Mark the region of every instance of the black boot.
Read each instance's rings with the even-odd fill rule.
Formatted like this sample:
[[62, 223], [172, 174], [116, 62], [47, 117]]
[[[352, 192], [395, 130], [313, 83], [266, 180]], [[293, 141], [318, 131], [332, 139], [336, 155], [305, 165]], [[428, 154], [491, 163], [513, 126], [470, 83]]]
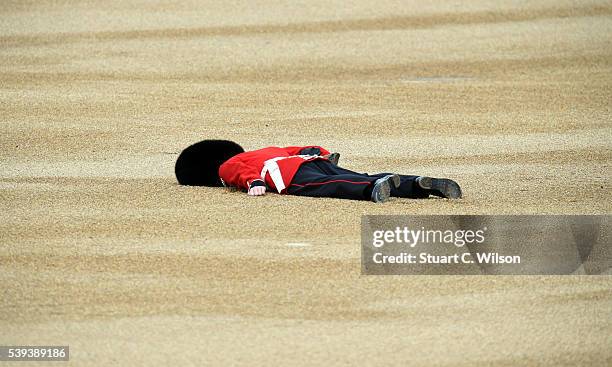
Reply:
[[419, 176], [416, 180], [417, 185], [423, 189], [429, 190], [431, 194], [439, 197], [451, 199], [458, 199], [462, 197], [461, 187], [454, 181], [450, 179], [442, 178], [435, 178], [423, 176]]
[[371, 199], [374, 202], [384, 202], [388, 200], [391, 194], [391, 185], [396, 188], [400, 185], [400, 178], [397, 174], [392, 174], [380, 178], [376, 180], [373, 184]]

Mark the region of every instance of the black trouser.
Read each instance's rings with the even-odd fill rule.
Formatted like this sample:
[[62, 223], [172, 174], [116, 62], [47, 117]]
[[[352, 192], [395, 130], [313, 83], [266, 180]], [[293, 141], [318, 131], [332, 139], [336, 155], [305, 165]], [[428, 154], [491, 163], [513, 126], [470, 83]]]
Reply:
[[[292, 195], [319, 197], [326, 197], [359, 200], [370, 200], [373, 184], [378, 178], [383, 177], [391, 173], [383, 173], [371, 175], [364, 173], [357, 173], [334, 165], [330, 162], [326, 160], [314, 160], [302, 164], [293, 178], [286, 192]], [[397, 189], [391, 185], [391, 195], [396, 197], [413, 198], [428, 198], [429, 192], [421, 188], [416, 184], [415, 179], [419, 176], [400, 175], [400, 185]]]

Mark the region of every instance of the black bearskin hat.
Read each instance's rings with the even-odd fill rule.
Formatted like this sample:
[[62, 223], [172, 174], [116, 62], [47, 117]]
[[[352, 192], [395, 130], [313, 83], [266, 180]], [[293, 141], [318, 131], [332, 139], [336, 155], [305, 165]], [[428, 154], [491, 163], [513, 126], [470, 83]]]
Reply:
[[188, 147], [182, 151], [177, 160], [175, 166], [175, 174], [180, 185], [201, 186], [223, 186], [218, 174], [219, 166], [230, 158], [245, 151], [241, 146], [231, 141], [225, 140], [204, 140]]

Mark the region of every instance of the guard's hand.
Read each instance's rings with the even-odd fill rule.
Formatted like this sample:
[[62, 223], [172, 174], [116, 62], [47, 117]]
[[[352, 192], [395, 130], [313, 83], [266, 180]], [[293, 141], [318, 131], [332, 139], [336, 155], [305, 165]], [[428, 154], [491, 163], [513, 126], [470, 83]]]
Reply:
[[339, 153], [332, 153], [322, 156], [327, 159], [333, 164], [337, 166], [339, 161], [340, 155]]
[[264, 195], [266, 191], [266, 187], [264, 186], [255, 186], [248, 190], [248, 195], [253, 196], [259, 196]]

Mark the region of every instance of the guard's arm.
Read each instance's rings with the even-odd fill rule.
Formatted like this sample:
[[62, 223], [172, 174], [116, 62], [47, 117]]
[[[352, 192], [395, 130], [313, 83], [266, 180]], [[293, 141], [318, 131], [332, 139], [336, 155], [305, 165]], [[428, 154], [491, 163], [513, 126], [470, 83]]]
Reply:
[[[256, 187], [263, 187], [265, 192], [265, 184], [260, 176], [262, 170], [247, 164], [239, 159], [234, 158], [227, 161], [220, 166], [219, 171], [220, 178], [224, 181], [226, 185], [236, 187], [248, 191], [251, 195], [251, 190]], [[259, 188], [253, 192], [260, 192], [262, 188]]]

